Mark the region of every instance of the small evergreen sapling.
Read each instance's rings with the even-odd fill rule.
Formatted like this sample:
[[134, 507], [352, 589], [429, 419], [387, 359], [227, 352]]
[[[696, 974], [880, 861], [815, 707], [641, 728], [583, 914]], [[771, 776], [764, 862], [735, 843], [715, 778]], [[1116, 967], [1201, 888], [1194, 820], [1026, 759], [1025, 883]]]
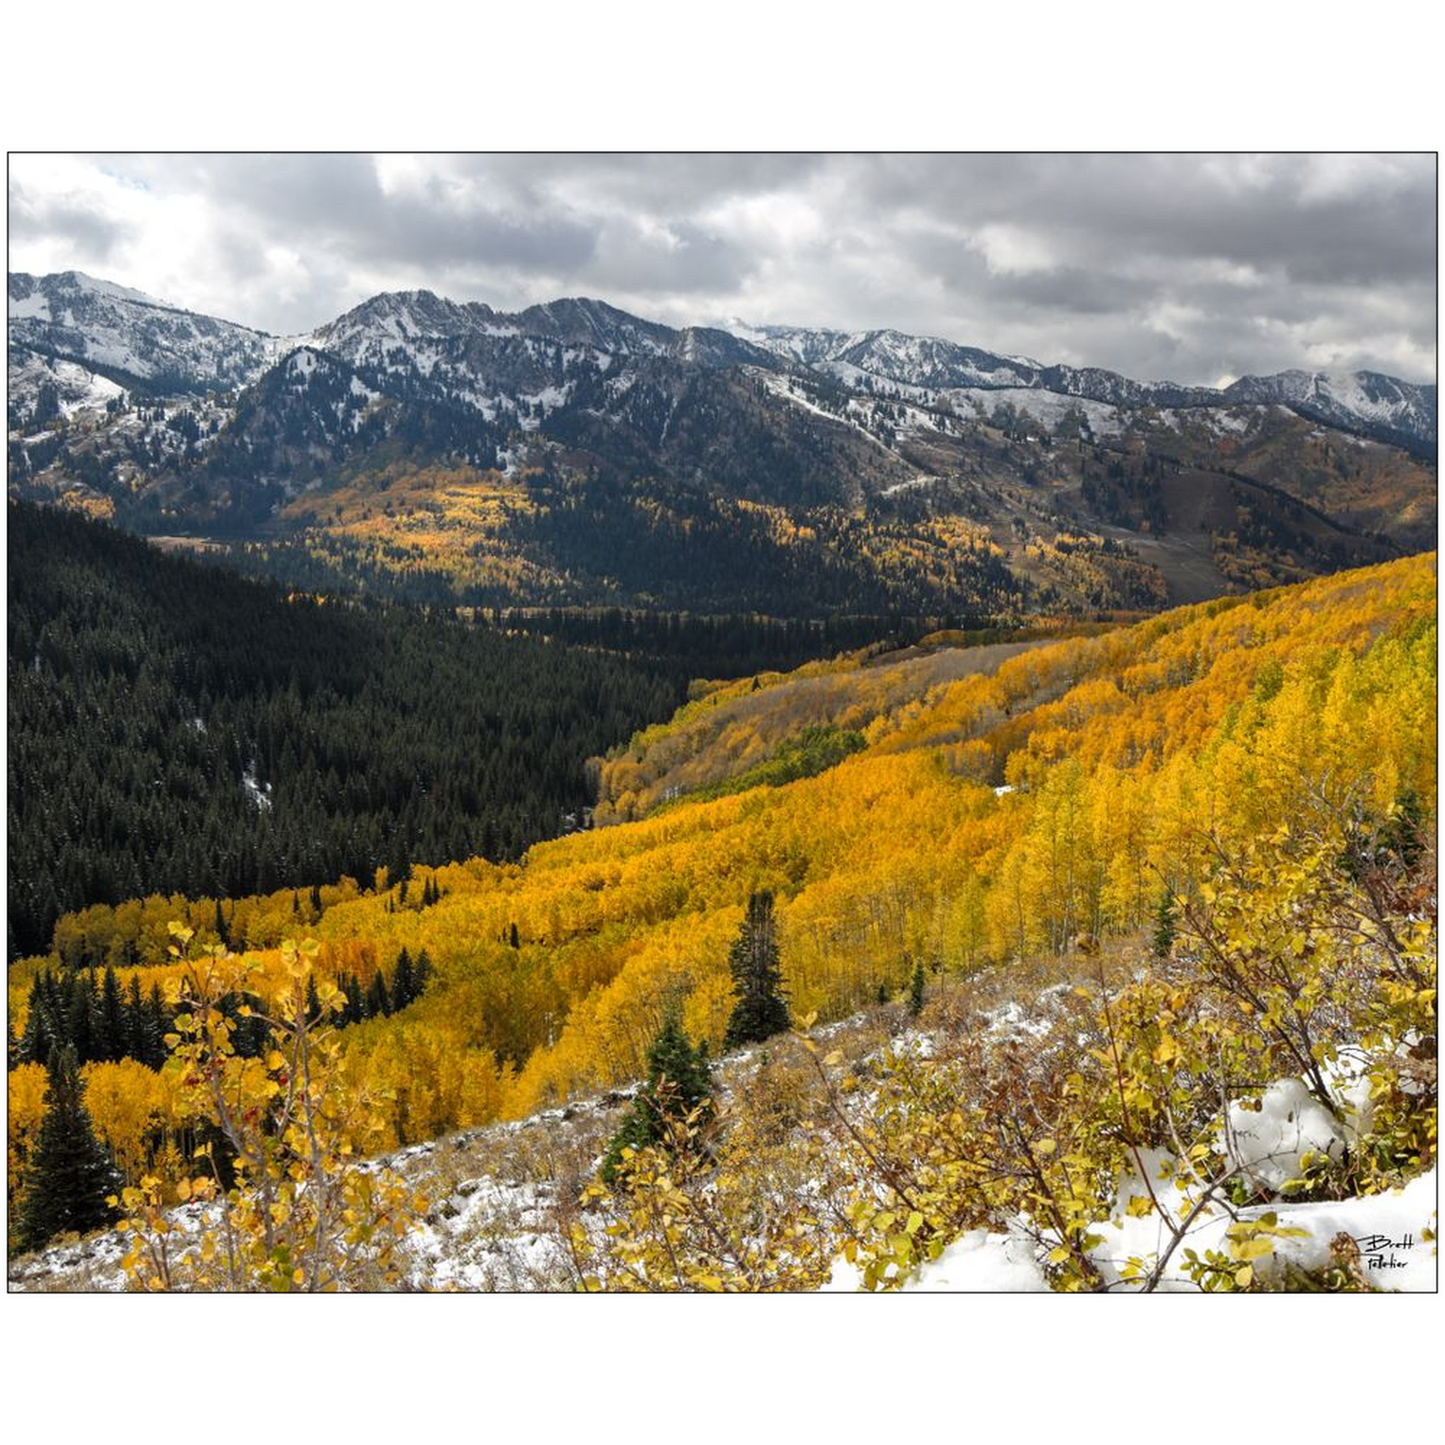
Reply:
[[1177, 932], [1176, 910], [1173, 895], [1166, 889], [1161, 896], [1155, 916], [1155, 927], [1152, 940], [1153, 951], [1155, 956], [1162, 959], [1169, 957]]
[[694, 1046], [674, 1015], [664, 1025], [648, 1051], [648, 1079], [638, 1093], [629, 1112], [608, 1146], [600, 1171], [601, 1179], [610, 1186], [616, 1182], [623, 1165], [624, 1149], [640, 1150], [653, 1145], [670, 1146], [674, 1128], [696, 1114], [695, 1122], [704, 1123], [713, 1116], [711, 1097], [713, 1085], [705, 1040]]
[[920, 960], [916, 965], [911, 978], [908, 1001], [908, 1013], [915, 1018], [921, 1014], [925, 996], [925, 976], [923, 964]]

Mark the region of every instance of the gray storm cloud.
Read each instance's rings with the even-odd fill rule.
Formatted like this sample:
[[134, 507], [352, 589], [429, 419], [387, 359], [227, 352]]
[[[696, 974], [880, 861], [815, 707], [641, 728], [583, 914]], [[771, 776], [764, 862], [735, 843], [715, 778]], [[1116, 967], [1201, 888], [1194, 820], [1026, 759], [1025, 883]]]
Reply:
[[12, 268], [33, 271], [81, 268], [189, 307], [286, 334], [309, 329], [380, 290], [420, 287], [509, 308], [566, 295], [591, 295], [668, 323], [777, 322], [859, 329], [888, 326], [1051, 361], [1104, 366], [1138, 377], [1205, 383], [1293, 366], [1378, 369], [1416, 381], [1435, 379], [1436, 164], [1432, 155], [926, 155], [36, 156], [12, 155], [9, 201]]

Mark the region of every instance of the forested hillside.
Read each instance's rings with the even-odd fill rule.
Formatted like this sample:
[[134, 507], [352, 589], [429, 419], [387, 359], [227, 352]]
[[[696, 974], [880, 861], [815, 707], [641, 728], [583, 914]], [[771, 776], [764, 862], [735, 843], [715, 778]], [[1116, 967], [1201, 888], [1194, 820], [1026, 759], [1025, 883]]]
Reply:
[[[232, 948], [259, 950], [256, 988], [283, 976], [274, 948], [285, 935], [314, 934], [316, 977], [367, 986], [378, 968], [390, 978], [403, 949], [434, 966], [427, 989], [403, 1010], [355, 1024], [342, 1033], [345, 1076], [383, 1092], [386, 1139], [403, 1143], [538, 1107], [645, 1073], [648, 1048], [671, 1013], [693, 1038], [721, 1046], [736, 996], [728, 959], [752, 894], [774, 893], [782, 975], [794, 1016], [837, 1018], [925, 979], [1071, 954], [1085, 940], [1136, 939], [1186, 911], [1215, 908], [1223, 863], [1269, 840], [1281, 880], [1333, 879], [1353, 851], [1418, 859], [1434, 843], [1435, 559], [1429, 555], [1243, 598], [1222, 599], [1098, 635], [1049, 641], [973, 669], [965, 664], [919, 691], [904, 668], [810, 669], [858, 702], [857, 739], [825, 752], [821, 766], [749, 778], [746, 752], [736, 760], [748, 790], [703, 801], [682, 798], [640, 820], [536, 845], [518, 865], [482, 859], [414, 871], [407, 887], [335, 888], [249, 901], [157, 900], [63, 919], [57, 937], [71, 966], [117, 964], [119, 988], [176, 978], [164, 948], [166, 914], [190, 924], [200, 945], [227, 933]], [[145, 1120], [98, 1118], [97, 1127], [163, 1139], [165, 1075]], [[11, 970], [11, 1017], [21, 1029], [38, 960]], [[792, 741], [818, 759], [817, 717], [807, 717]], [[695, 703], [674, 731], [710, 725]], [[895, 706], [875, 689], [892, 675], [902, 680]], [[93, 1063], [94, 1080], [128, 1065]], [[1254, 927], [1246, 909], [1230, 927]]]
[[68, 910], [154, 892], [242, 894], [353, 877], [370, 886], [379, 866], [403, 877], [407, 865], [483, 854], [501, 861], [565, 829], [589, 802], [584, 761], [677, 704], [686, 675], [679, 662], [657, 663], [530, 639], [385, 606], [329, 605], [175, 557], [70, 513], [11, 503], [8, 518], [9, 947], [11, 955], [46, 948], [57, 916]]

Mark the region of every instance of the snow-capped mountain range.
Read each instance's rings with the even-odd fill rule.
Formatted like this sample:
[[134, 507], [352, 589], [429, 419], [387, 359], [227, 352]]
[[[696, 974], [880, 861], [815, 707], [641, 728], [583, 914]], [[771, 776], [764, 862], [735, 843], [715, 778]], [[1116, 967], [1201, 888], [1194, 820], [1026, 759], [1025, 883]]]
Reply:
[[589, 299], [566, 299], [534, 306], [516, 314], [500, 313], [481, 303], [457, 303], [423, 290], [379, 294], [319, 329], [306, 339], [356, 365], [414, 365], [425, 372], [435, 343], [492, 342], [534, 337], [592, 351], [597, 357], [653, 357], [704, 366], [771, 364], [769, 353], [724, 330], [696, 327], [679, 330], [637, 318], [603, 302]]
[[935, 338], [913, 336], [892, 330], [849, 332], [779, 326], [737, 327], [739, 334], [791, 363], [831, 377], [849, 388], [896, 388], [918, 401], [956, 390], [1030, 389], [1122, 407], [1195, 407], [1278, 404], [1336, 426], [1386, 430], [1433, 445], [1437, 432], [1437, 389], [1372, 372], [1313, 373], [1293, 370], [1270, 376], [1245, 376], [1223, 389], [1161, 381], [1136, 381], [1104, 369], [1046, 365], [1025, 357], [1005, 356]]
[[[565, 299], [511, 313], [418, 291], [380, 294], [307, 334], [279, 338], [71, 272], [9, 278], [8, 493], [19, 498], [82, 507], [144, 534], [212, 537], [243, 561], [306, 587], [384, 586], [403, 596], [456, 594], [491, 605], [625, 605], [776, 615], [868, 608], [938, 614], [1031, 605], [1052, 610], [1153, 606], [1373, 561], [1434, 544], [1436, 389], [1369, 373], [1246, 378], [1223, 390], [1133, 380], [1102, 369], [1061, 367], [897, 331], [664, 326], [592, 299]], [[455, 583], [438, 582], [433, 559], [450, 547]]]
[[[848, 389], [926, 403], [956, 391], [1037, 391], [1119, 407], [1197, 407], [1275, 404], [1339, 427], [1388, 432], [1432, 447], [1437, 437], [1437, 389], [1370, 372], [1326, 373], [1287, 371], [1274, 376], [1242, 378], [1224, 389], [1134, 380], [1104, 369], [1060, 366], [892, 330], [854, 332], [781, 326], [677, 329], [638, 318], [600, 301], [569, 298], [507, 314], [480, 303], [456, 303], [424, 290], [380, 294], [305, 336], [281, 337], [189, 311], [75, 271], [41, 277], [12, 273], [9, 278], [8, 321], [11, 348], [79, 365], [120, 385], [138, 383], [153, 393], [246, 387], [302, 344], [329, 352], [355, 368], [432, 378], [474, 393], [478, 411], [493, 410], [492, 373], [525, 372], [537, 395], [562, 385], [576, 369], [604, 373], [620, 364], [657, 361], [698, 368], [750, 367], [815, 374]], [[22, 403], [35, 378], [11, 367], [11, 406]]]
[[[1370, 373], [1246, 378], [1223, 390], [1133, 380], [1102, 369], [1062, 367], [895, 331], [848, 332], [784, 327], [672, 328], [588, 299], [565, 299], [511, 313], [418, 291], [380, 294], [304, 336], [275, 337], [72, 272], [9, 278], [8, 490], [12, 496], [86, 507], [140, 532], [283, 538], [350, 525], [330, 495], [362, 478], [375, 496], [402, 470], [499, 472], [515, 498], [496, 529], [475, 535], [468, 557], [499, 557], [495, 570], [538, 577], [527, 596], [592, 601], [669, 595], [678, 606], [707, 609], [740, 603], [732, 579], [771, 558], [772, 578], [747, 607], [802, 606], [796, 579], [829, 576], [829, 606], [844, 606], [871, 577], [921, 609], [960, 595], [953, 573], [966, 557], [981, 591], [1015, 584], [984, 576], [997, 558], [1066, 607], [1213, 596], [1243, 579], [1281, 579], [1432, 545], [1435, 525], [1436, 389]], [[387, 529], [446, 505], [422, 498], [379, 502]], [[868, 578], [843, 580], [820, 537], [845, 537], [841, 545]], [[639, 558], [625, 587], [614, 576], [622, 551]], [[818, 551], [804, 569], [782, 554], [801, 545]], [[737, 560], [724, 567], [718, 547], [747, 537]], [[1093, 562], [1064, 563], [1082, 545]]]

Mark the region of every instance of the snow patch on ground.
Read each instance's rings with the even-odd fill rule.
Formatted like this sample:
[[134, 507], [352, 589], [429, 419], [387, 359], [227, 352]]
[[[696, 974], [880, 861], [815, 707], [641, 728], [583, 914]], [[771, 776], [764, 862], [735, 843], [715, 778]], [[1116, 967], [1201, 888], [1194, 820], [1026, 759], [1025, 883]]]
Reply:
[[1097, 401], [1034, 388], [1018, 387], [997, 388], [956, 388], [944, 394], [955, 402], [956, 409], [965, 415], [977, 406], [987, 419], [1000, 403], [1007, 403], [1051, 430], [1070, 412], [1082, 413], [1087, 419], [1092, 432], [1099, 436], [1117, 435], [1123, 430], [1124, 422], [1119, 408]]
[[249, 802], [260, 811], [269, 810], [272, 806], [272, 786], [270, 782], [260, 783], [256, 771], [254, 759], [242, 776], [242, 785]]
[[1253, 1185], [1277, 1192], [1289, 1181], [1302, 1176], [1306, 1155], [1319, 1154], [1338, 1160], [1343, 1154], [1347, 1142], [1344, 1128], [1299, 1080], [1289, 1079], [1275, 1082], [1258, 1101], [1234, 1101], [1228, 1107], [1227, 1149], [1230, 1159]]

